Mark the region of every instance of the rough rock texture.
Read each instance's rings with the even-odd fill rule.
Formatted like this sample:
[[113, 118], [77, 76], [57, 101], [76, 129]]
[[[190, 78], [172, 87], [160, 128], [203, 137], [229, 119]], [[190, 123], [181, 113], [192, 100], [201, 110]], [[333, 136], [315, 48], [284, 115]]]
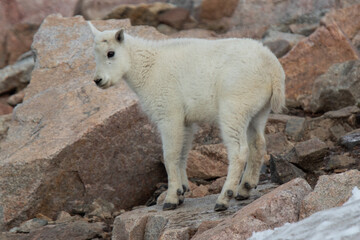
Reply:
[[276, 183], [281, 184], [291, 181], [291, 180], [299, 177], [301, 178], [305, 178], [305, 173], [300, 169], [285, 159], [281, 157], [279, 157], [271, 156], [270, 161], [270, 165], [271, 181]]
[[31, 76], [31, 73], [34, 67], [34, 62], [33, 53], [29, 52], [19, 59], [15, 64], [11, 65], [8, 66], [0, 70], [0, 94], [13, 90], [17, 89], [21, 89], [25, 87], [28, 82], [29, 84]]
[[346, 148], [351, 150], [352, 149], [356, 146], [359, 146], [360, 144], [360, 129], [357, 129], [341, 137], [339, 143], [340, 141], [340, 144], [346, 147]]
[[22, 234], [10, 233], [6, 232], [0, 233], [0, 239], [3, 240], [48, 240], [52, 239], [63, 240], [67, 240], [71, 239], [72, 240], [93, 239], [97, 237], [101, 236], [105, 227], [103, 223], [90, 223], [83, 221], [75, 221], [75, 222], [56, 224], [58, 225], [49, 225], [34, 230], [27, 234], [21, 233]]
[[261, 231], [281, 226], [288, 222], [296, 222], [298, 219], [300, 208], [300, 204], [304, 197], [311, 192], [311, 188], [307, 182], [303, 179], [297, 178], [279, 187], [243, 208], [231, 217], [221, 222], [215, 227], [202, 233], [194, 238], [192, 239], [196, 240], [241, 239], [246, 239], [251, 236], [253, 232]]
[[352, 106], [360, 103], [360, 60], [356, 61], [350, 61], [343, 63], [335, 64], [328, 69], [326, 73], [317, 78], [315, 82], [312, 90], [312, 94], [311, 101], [307, 110], [314, 112], [337, 110], [348, 106]]
[[189, 20], [189, 14], [190, 16], [189, 10], [181, 8], [173, 8], [175, 9], [171, 9], [164, 12], [161, 12], [158, 16], [158, 22], [166, 24], [174, 28], [178, 29], [182, 29], [185, 23], [185, 22]]
[[327, 170], [342, 169], [347, 168], [355, 164], [357, 160], [347, 154], [346, 152], [345, 154], [339, 155], [334, 155], [330, 156], [329, 161], [327, 162], [325, 170]]
[[268, 41], [263, 44], [268, 47], [275, 55], [275, 56], [279, 58], [283, 56], [289, 51], [291, 50], [291, 46], [289, 42], [285, 40], [278, 40], [274, 41]]
[[306, 196], [301, 205], [300, 215], [300, 219], [306, 218], [316, 212], [334, 207], [340, 206], [350, 198], [352, 189], [356, 186], [360, 188], [360, 172], [357, 170], [351, 170], [344, 173], [332, 175], [325, 175], [320, 177], [316, 186], [315, 187], [313, 192]]
[[354, 49], [349, 41], [338, 26], [334, 24], [330, 25], [319, 27], [316, 31], [307, 38], [301, 41], [286, 55], [280, 59], [280, 61], [284, 68], [286, 75], [286, 94], [289, 99], [296, 99], [301, 95], [311, 94], [315, 79], [320, 75], [327, 71], [328, 68], [335, 63], [338, 63], [359, 58], [357, 51]]
[[33, 35], [44, 18], [48, 15], [54, 13], [59, 13], [65, 16], [73, 16], [78, 0], [66, 0], [62, 1], [52, 0], [38, 0], [34, 1], [28, 0], [6, 0], [0, 2], [0, 30], [1, 34], [0, 39], [0, 68], [4, 67], [5, 65], [14, 63], [21, 54], [29, 50], [32, 41]]
[[119, 5], [130, 4], [134, 4], [158, 2], [166, 2], [166, 0], [112, 0], [82, 0], [79, 7], [78, 12], [79, 14], [83, 15], [85, 19], [90, 20], [98, 20], [102, 19], [115, 8], [119, 6]]
[[199, 10], [200, 12], [200, 19], [204, 19], [213, 20], [221, 19], [223, 17], [231, 17], [235, 10], [238, 4], [239, 0], [230, 0], [223, 2], [225, 1], [219, 0], [202, 0], [201, 5]]
[[268, 42], [273, 42], [281, 40], [283, 40], [289, 43], [291, 48], [297, 44], [300, 41], [305, 38], [305, 36], [297, 34], [288, 33], [271, 30], [270, 30], [266, 32], [266, 34], [262, 40], [265, 45]]
[[175, 8], [175, 6], [171, 4], [164, 3], [158, 2], [154, 2], [156, 3], [134, 5], [132, 4], [125, 5], [121, 5], [115, 8], [104, 17], [104, 19], [130, 19], [132, 25], [144, 25], [157, 26], [159, 23], [158, 15], [163, 12]]
[[299, 166], [303, 169], [311, 171], [317, 169], [317, 164], [321, 164], [324, 158], [327, 153], [328, 148], [326, 144], [317, 138], [315, 138], [296, 144], [294, 148], [287, 154], [285, 158], [290, 162], [298, 166]]
[[[252, 191], [250, 199], [239, 202], [232, 201], [228, 210], [224, 212], [215, 212], [213, 208], [216, 201], [217, 195], [211, 195], [203, 198], [185, 199], [185, 202], [177, 209], [170, 211], [162, 211], [162, 206], [157, 205], [152, 207], [138, 209], [122, 214], [115, 219], [113, 231], [113, 240], [117, 240], [128, 239], [132, 240], [153, 239], [189, 239], [196, 231], [200, 224], [204, 221], [217, 221], [230, 216], [243, 207], [262, 195], [269, 190], [274, 188], [274, 185], [269, 184], [267, 185], [259, 185], [257, 189]], [[146, 238], [150, 236], [152, 238]]]
[[342, 8], [350, 6], [354, 4], [359, 4], [360, 0], [342, 0], [338, 1], [328, 0], [311, 1], [307, 0], [285, 0], [281, 1], [275, 0], [270, 0], [266, 1], [260, 0], [248, 0], [246, 1], [239, 1], [238, 5], [229, 22], [230, 28], [234, 28], [238, 29], [244, 33], [244, 36], [261, 38], [268, 28], [273, 25], [287, 32], [289, 31], [288, 25], [294, 23], [300, 24], [303, 23], [311, 23], [319, 21], [323, 12], [325, 12], [331, 8]]
[[205, 145], [197, 147], [189, 153], [188, 161], [187, 166], [187, 173], [189, 178], [213, 179], [214, 178], [225, 176], [227, 175], [227, 170], [228, 164], [226, 148], [223, 144], [214, 144], [210, 145]]
[[360, 221], [360, 199], [356, 200], [352, 200], [343, 206], [318, 212], [296, 223], [288, 224], [285, 225], [272, 231], [268, 231], [254, 234], [249, 240], [280, 239], [334, 239], [359, 240], [359, 230], [358, 225]]
[[[41, 212], [50, 217], [54, 217], [61, 210], [69, 211], [90, 203], [100, 196], [105, 200], [114, 204], [116, 208], [127, 208], [144, 203], [155, 189], [156, 183], [166, 181], [165, 170], [161, 162], [162, 154], [160, 141], [155, 130], [138, 108], [137, 99], [131, 91], [123, 84], [105, 91], [96, 87], [92, 80], [95, 66], [92, 50], [93, 37], [88, 26], [82, 17], [66, 18], [57, 15], [53, 15], [46, 18], [35, 37], [33, 48], [36, 53], [36, 62], [31, 82], [27, 89], [24, 102], [16, 108], [6, 139], [0, 143], [0, 229], [17, 224], [22, 220], [32, 218], [35, 213]], [[131, 34], [161, 38], [161, 34], [149, 27], [130, 27], [129, 21], [97, 21], [93, 23], [101, 30], [123, 27]]]
[[278, 155], [286, 152], [292, 149], [293, 145], [292, 143], [288, 141], [284, 133], [278, 132], [279, 133], [275, 133], [267, 134], [265, 135], [267, 146], [267, 150], [268, 154]]
[[350, 7], [335, 10], [335, 9], [331, 10], [321, 21], [325, 24], [328, 25], [334, 22], [336, 23], [347, 36], [351, 41], [360, 30], [360, 4], [357, 4]]
[[303, 133], [305, 126], [305, 119], [303, 118], [297, 117], [295, 118], [296, 117], [289, 119], [286, 124], [285, 132], [288, 137], [293, 140], [298, 141], [303, 137]]

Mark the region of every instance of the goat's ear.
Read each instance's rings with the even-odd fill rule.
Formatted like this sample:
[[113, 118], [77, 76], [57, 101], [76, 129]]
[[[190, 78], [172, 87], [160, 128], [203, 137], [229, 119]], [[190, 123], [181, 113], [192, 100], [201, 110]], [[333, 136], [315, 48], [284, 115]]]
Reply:
[[89, 21], [87, 21], [88, 24], [91, 30], [94, 35], [95, 36], [99, 34], [101, 32]]
[[116, 32], [115, 37], [116, 41], [120, 42], [121, 43], [124, 39], [124, 30], [122, 29]]

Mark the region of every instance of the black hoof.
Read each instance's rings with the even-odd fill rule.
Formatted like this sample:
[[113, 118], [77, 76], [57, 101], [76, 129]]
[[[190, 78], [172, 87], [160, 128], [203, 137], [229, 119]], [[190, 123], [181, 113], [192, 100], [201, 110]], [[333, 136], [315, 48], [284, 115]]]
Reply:
[[176, 209], [177, 205], [178, 204], [168, 203], [164, 203], [163, 208], [164, 211], [171, 210], [172, 210]]
[[183, 194], [186, 192], [190, 191], [189, 190], [185, 185], [182, 185], [183, 189]]
[[249, 199], [249, 196], [243, 196], [238, 194], [235, 198], [235, 199], [239, 201]]
[[215, 211], [225, 211], [228, 207], [223, 204], [216, 204], [214, 208]]
[[184, 202], [184, 198], [179, 198], [179, 205], [183, 204]]
[[248, 190], [251, 190], [252, 188], [248, 182], [247, 181], [244, 185], [244, 188]]
[[233, 196], [233, 191], [231, 190], [227, 190], [226, 195], [230, 198], [234, 197]]
[[182, 195], [183, 191], [182, 193], [181, 189], [177, 189], [177, 194], [178, 196]]

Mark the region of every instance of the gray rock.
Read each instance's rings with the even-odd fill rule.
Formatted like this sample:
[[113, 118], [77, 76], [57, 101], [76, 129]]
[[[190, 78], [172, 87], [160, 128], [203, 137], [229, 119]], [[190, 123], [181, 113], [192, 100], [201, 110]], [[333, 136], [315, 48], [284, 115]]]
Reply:
[[275, 42], [273, 41], [283, 40], [287, 41], [290, 45], [291, 48], [297, 44], [300, 41], [306, 37], [302, 35], [289, 33], [271, 30], [270, 30], [266, 32], [266, 34], [262, 40], [265, 45], [269, 42]]
[[323, 116], [327, 118], [331, 118], [335, 119], [342, 118], [350, 117], [352, 114], [356, 114], [360, 112], [360, 109], [356, 106], [347, 106], [349, 107], [342, 108], [338, 110], [331, 111], [324, 113], [324, 115]]
[[302, 118], [298, 117], [296, 118], [292, 118], [288, 120], [286, 124], [285, 133], [292, 139], [296, 141], [298, 141], [303, 137], [303, 133], [305, 125], [305, 118]]
[[275, 56], [279, 58], [283, 56], [289, 51], [291, 50], [291, 46], [289, 42], [285, 40], [278, 40], [274, 41], [268, 41], [263, 44], [268, 47], [275, 55]]
[[313, 87], [311, 100], [308, 111], [316, 112], [336, 110], [349, 106], [360, 104], [360, 60], [356, 61], [350, 61], [342, 63], [335, 64], [329, 68], [327, 72], [316, 79]]
[[29, 220], [23, 223], [18, 227], [16, 227], [10, 230], [10, 232], [23, 233], [28, 233], [33, 231], [39, 228], [47, 225], [48, 223], [49, 222], [43, 219], [34, 218], [34, 219]]
[[55, 240], [74, 240], [93, 239], [97, 237], [102, 236], [105, 228], [105, 224], [100, 222], [94, 223], [89, 223], [85, 221], [77, 221], [71, 222], [58, 224], [54, 225], [48, 225], [37, 229], [27, 234], [21, 233], [10, 233], [6, 232], [0, 233], [0, 239], [3, 240]]
[[327, 162], [325, 170], [330, 170], [347, 168], [356, 163], [356, 161], [353, 157], [342, 154], [343, 155], [334, 155], [330, 156], [329, 161]]
[[[216, 199], [218, 195], [210, 195], [202, 198], [186, 199], [182, 205], [176, 209], [171, 211], [162, 211], [162, 206], [160, 205], [139, 209], [127, 212], [115, 218], [113, 233], [113, 240], [122, 240], [128, 239], [132, 240], [153, 239], [171, 239], [171, 236], [185, 236], [189, 237], [189, 232], [195, 232], [199, 225], [204, 221], [211, 221], [224, 219], [230, 216], [243, 207], [261, 196], [275, 187], [277, 185], [271, 184], [267, 184], [265, 185], [259, 185], [257, 189], [253, 189], [251, 194], [250, 199], [238, 202], [232, 200], [228, 210], [220, 213], [213, 210]], [[172, 238], [175, 239], [190, 239], [188, 238]]]
[[278, 157], [271, 155], [270, 161], [270, 165], [271, 181], [279, 184], [283, 184], [292, 180], [293, 179], [300, 177], [301, 178], [305, 178], [306, 174], [300, 169], [285, 159], [281, 157]]
[[7, 66], [4, 68], [0, 70], [0, 94], [16, 89], [21, 89], [25, 87], [30, 81], [31, 75], [31, 73], [34, 67], [34, 57], [32, 53], [33, 52], [29, 52], [20, 57], [18, 61], [12, 65]]
[[356, 146], [360, 145], [360, 129], [357, 129], [345, 135], [340, 138], [340, 144], [344, 146], [348, 149], [352, 149]]

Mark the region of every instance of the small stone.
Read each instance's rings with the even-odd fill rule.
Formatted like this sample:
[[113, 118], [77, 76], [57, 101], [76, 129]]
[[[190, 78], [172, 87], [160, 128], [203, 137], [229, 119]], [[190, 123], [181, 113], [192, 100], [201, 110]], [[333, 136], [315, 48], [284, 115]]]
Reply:
[[197, 187], [191, 191], [191, 193], [190, 197], [192, 198], [196, 198], [203, 197], [209, 194], [208, 188], [209, 187], [205, 185], [201, 185]]
[[282, 154], [292, 149], [293, 145], [292, 143], [288, 141], [284, 133], [280, 132], [275, 133], [267, 134], [266, 133], [265, 139], [266, 137], [267, 150], [269, 154], [278, 155]]
[[289, 51], [291, 50], [291, 46], [289, 42], [285, 40], [276, 40], [278, 41], [266, 42], [263, 44], [268, 47], [275, 55], [275, 56], [279, 58], [283, 56]]
[[331, 118], [344, 118], [349, 117], [353, 114], [355, 113], [359, 113], [360, 111], [360, 109], [356, 106], [347, 106], [349, 107], [342, 108], [338, 110], [330, 111], [326, 112], [324, 115], [324, 117]]
[[341, 168], [345, 168], [350, 166], [356, 163], [356, 161], [354, 158], [344, 155], [332, 155], [334, 156], [330, 156], [330, 158], [326, 166], [326, 170], [332, 170]]
[[156, 205], [162, 205], [166, 197], [167, 191], [162, 192], [158, 197], [157, 200]]
[[288, 136], [292, 139], [296, 141], [298, 141], [303, 137], [303, 133], [305, 122], [305, 118], [295, 117], [297, 118], [292, 118], [287, 121], [285, 131]]
[[285, 156], [289, 162], [301, 167], [302, 169], [311, 171], [316, 170], [317, 166], [317, 164], [321, 162], [323, 160], [327, 153], [328, 148], [326, 144], [322, 141], [317, 138], [315, 138], [296, 144], [294, 148]]
[[283, 184], [292, 180], [298, 177], [303, 178], [305, 178], [306, 174], [300, 169], [291, 163], [281, 157], [278, 157], [271, 155], [270, 163], [271, 181], [275, 183]]
[[352, 150], [355, 146], [360, 145], [360, 129], [357, 129], [345, 135], [340, 138], [340, 144], [347, 148], [348, 149]]
[[60, 223], [67, 222], [72, 220], [72, 216], [68, 213], [64, 211], [61, 211], [58, 215], [57, 220], [56, 218], [56, 223]]
[[17, 232], [22, 233], [28, 233], [35, 230], [39, 228], [47, 225], [48, 223], [49, 222], [43, 219], [34, 218], [34, 219], [29, 220], [21, 224], [17, 230]]

